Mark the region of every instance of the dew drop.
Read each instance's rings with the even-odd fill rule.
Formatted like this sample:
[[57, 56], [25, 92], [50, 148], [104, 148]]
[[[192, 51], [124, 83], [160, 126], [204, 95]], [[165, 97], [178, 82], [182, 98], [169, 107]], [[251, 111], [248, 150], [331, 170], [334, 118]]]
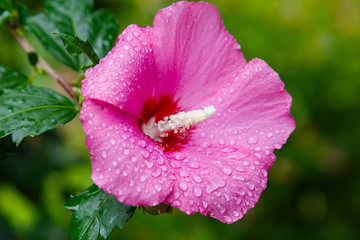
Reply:
[[105, 158], [107, 157], [107, 154], [105, 150], [103, 150], [101, 154], [102, 157]]
[[160, 189], [162, 189], [160, 185], [155, 185], [154, 187], [157, 192], [158, 190], [158, 192], [162, 190]]
[[230, 167], [224, 167], [223, 169], [222, 167], [222, 172], [227, 175], [229, 175], [227, 176], [231, 175], [232, 171]]
[[131, 152], [127, 149], [125, 149], [123, 153], [126, 155], [129, 155], [130, 153]]
[[239, 212], [235, 211], [233, 211], [233, 215], [236, 217], [237, 217], [241, 214]]
[[115, 145], [116, 141], [114, 139], [110, 139], [110, 143], [111, 145]]
[[203, 181], [201, 177], [195, 175], [193, 178], [194, 178], [195, 182], [200, 183]]
[[230, 145], [235, 145], [236, 143], [237, 142], [233, 139], [232, 138], [229, 142]]
[[147, 176], [146, 175], [142, 175], [140, 178], [140, 181], [143, 182], [147, 179]]
[[186, 191], [188, 188], [187, 184], [184, 182], [180, 182], [179, 184], [179, 188], [184, 191]]
[[130, 185], [131, 187], [135, 185], [135, 182], [132, 178], [129, 183], [129, 187]]
[[180, 172], [180, 176], [183, 177], [188, 177], [190, 175], [188, 171], [184, 170], [181, 170]]
[[161, 172], [158, 168], [156, 171], [152, 172], [152, 176], [156, 177], [160, 176]]
[[225, 214], [224, 219], [227, 223], [231, 223], [232, 222], [232, 218], [230, 216], [226, 215]]
[[281, 144], [277, 142], [275, 143], [273, 144], [275, 145], [273, 145], [275, 149], [280, 149], [281, 148]]
[[218, 205], [219, 212], [222, 214], [226, 212], [226, 208], [224, 206], [220, 205]]
[[146, 166], [148, 169], [152, 168], [154, 164], [153, 163], [152, 161], [144, 161]]
[[196, 162], [191, 162], [190, 161], [189, 166], [194, 169], [197, 169], [201, 166]]
[[247, 140], [248, 143], [251, 144], [256, 144], [258, 140], [257, 137], [249, 137]]
[[180, 192], [175, 192], [174, 195], [175, 200], [176, 199], [180, 197]]
[[194, 194], [196, 197], [200, 197], [202, 195], [202, 191], [201, 188], [195, 187], [194, 190]]

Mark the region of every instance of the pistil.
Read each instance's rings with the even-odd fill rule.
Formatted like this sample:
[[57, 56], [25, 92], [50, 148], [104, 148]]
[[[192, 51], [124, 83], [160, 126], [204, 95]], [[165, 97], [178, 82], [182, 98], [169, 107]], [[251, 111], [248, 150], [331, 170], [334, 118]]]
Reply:
[[183, 111], [176, 114], [164, 117], [164, 119], [159, 121], [155, 124], [155, 119], [154, 117], [149, 120], [147, 124], [143, 124], [142, 129], [143, 132], [154, 140], [162, 143], [162, 138], [165, 138], [169, 136], [169, 133], [173, 131], [176, 134], [185, 132], [195, 125], [200, 124], [204, 121], [212, 117], [216, 110], [214, 106], [209, 106], [201, 110], [194, 110], [185, 112]]

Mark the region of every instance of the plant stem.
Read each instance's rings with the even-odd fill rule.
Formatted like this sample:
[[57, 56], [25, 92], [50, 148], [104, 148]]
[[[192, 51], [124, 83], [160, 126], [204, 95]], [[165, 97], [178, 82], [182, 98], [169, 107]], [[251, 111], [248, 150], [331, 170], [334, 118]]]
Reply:
[[[74, 92], [69, 83], [61, 76], [49, 65], [39, 56], [38, 59], [38, 64], [51, 76], [61, 85], [70, 96], [74, 99], [76, 103], [79, 103], [77, 98], [76, 97]], [[23, 37], [18, 34], [17, 32], [17, 28], [14, 27], [9, 24], [7, 24], [8, 27], [12, 35], [26, 53], [34, 52], [34, 50], [27, 40]]]

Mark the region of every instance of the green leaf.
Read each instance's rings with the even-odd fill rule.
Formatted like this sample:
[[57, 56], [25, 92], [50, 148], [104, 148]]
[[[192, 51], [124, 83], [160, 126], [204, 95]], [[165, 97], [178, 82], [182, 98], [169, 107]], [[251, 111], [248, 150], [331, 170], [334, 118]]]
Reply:
[[59, 35], [66, 48], [68, 52], [74, 56], [79, 56], [83, 53], [95, 66], [99, 61], [99, 59], [92, 46], [88, 40], [84, 41], [80, 39], [80, 38], [76, 36], [72, 36], [65, 34], [57, 33], [53, 33]]
[[4, 88], [14, 88], [23, 86], [28, 83], [29, 83], [29, 80], [27, 76], [23, 74], [12, 70], [2, 66], [0, 66], [0, 90]]
[[21, 26], [25, 23], [27, 16], [27, 14], [28, 10], [26, 5], [18, 1], [12, 0], [0, 0], [0, 26], [4, 24], [8, 21], [10, 21], [12, 26]]
[[27, 23], [27, 29], [37, 37], [47, 51], [57, 59], [66, 65], [78, 71], [80, 70], [82, 65], [87, 65], [91, 62], [83, 55], [77, 56], [73, 56], [64, 49], [63, 44], [59, 36], [50, 35], [55, 32], [72, 36], [77, 36], [81, 39], [86, 40], [92, 45], [97, 56], [101, 58], [104, 57], [111, 47], [117, 34], [118, 24], [109, 11], [103, 10], [92, 11], [93, 5], [93, 0], [65, 0], [61, 1], [55, 0], [47, 0], [45, 3], [45, 12], [37, 14], [28, 18]]
[[13, 4], [14, 6], [13, 0], [1, 0], [0, 3], [0, 9], [2, 9], [11, 10], [9, 11], [13, 10]]
[[69, 233], [72, 240], [81, 239], [107, 239], [107, 238], [113, 230], [116, 227], [121, 229], [128, 220], [132, 217], [136, 207], [124, 205], [117, 200], [115, 196], [106, 193], [95, 185], [93, 185], [83, 192], [76, 195], [67, 200], [65, 207], [69, 210], [74, 211], [70, 221], [70, 226]]
[[24, 137], [29, 136], [35, 136], [54, 128], [58, 125], [67, 123], [75, 117], [78, 111], [76, 104], [69, 99], [58, 93], [46, 88], [41, 88], [28, 85], [21, 89], [3, 89], [0, 95], [0, 137], [4, 137], [12, 133], [12, 141], [18, 146]]
[[11, 17], [11, 13], [9, 11], [5, 10], [3, 10], [0, 14], [0, 26], [1, 26], [7, 22]]

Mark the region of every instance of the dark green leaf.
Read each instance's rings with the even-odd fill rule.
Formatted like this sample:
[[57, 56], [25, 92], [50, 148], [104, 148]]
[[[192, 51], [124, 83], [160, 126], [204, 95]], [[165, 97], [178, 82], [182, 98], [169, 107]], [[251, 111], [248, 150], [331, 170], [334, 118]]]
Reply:
[[12, 0], [1, 0], [0, 3], [0, 9], [5, 9], [10, 11], [13, 10], [13, 4], [14, 4]]
[[33, 136], [38, 135], [48, 130], [53, 129], [58, 125], [67, 123], [75, 117], [78, 111], [77, 106], [69, 99], [60, 94], [48, 89], [28, 85], [21, 89], [3, 89], [0, 95], [0, 137], [3, 137], [12, 134], [12, 141], [19, 145], [23, 138], [27, 136]]
[[29, 17], [27, 23], [27, 29], [33, 33], [38, 39], [42, 44], [45, 49], [53, 56], [58, 60], [64, 64], [75, 70], [78, 70], [80, 66], [79, 60], [77, 57], [73, 57], [63, 46], [63, 44], [58, 36], [52, 37], [51, 32], [55, 31], [59, 31], [57, 27], [55, 22], [52, 21], [49, 17], [42, 13]]
[[0, 90], [4, 88], [14, 88], [18, 87], [23, 86], [29, 82], [28, 77], [23, 74], [9, 69], [2, 66], [0, 66]]
[[99, 61], [99, 59], [93, 48], [88, 40], [84, 41], [79, 38], [80, 37], [67, 35], [68, 34], [54, 33], [59, 35], [61, 39], [69, 53], [73, 55], [74, 56], [79, 56], [83, 53], [95, 66]]
[[128, 220], [132, 217], [136, 207], [124, 205], [117, 200], [115, 196], [106, 193], [95, 185], [93, 185], [83, 192], [76, 195], [66, 201], [65, 208], [74, 212], [71, 218], [69, 234], [72, 240], [81, 239], [107, 239], [107, 238], [113, 230], [116, 227], [121, 229]]
[[118, 24], [109, 11], [102, 10], [92, 11], [93, 5], [93, 0], [65, 0], [61, 1], [55, 0], [47, 0], [45, 3], [45, 12], [29, 17], [27, 23], [27, 29], [33, 33], [39, 40], [45, 48], [51, 54], [57, 59], [66, 65], [78, 71], [82, 65], [87, 65], [91, 63], [83, 54], [77, 57], [71, 56], [64, 48], [60, 38], [50, 34], [53, 32], [64, 34], [71, 36], [77, 36], [81, 39], [89, 41], [98, 57], [102, 58], [109, 51], [114, 40], [117, 34]]
[[28, 55], [28, 59], [31, 65], [34, 66], [38, 63], [38, 56], [36, 52], [31, 52], [26, 55]]
[[10, 21], [13, 26], [21, 26], [25, 23], [27, 16], [27, 14], [28, 10], [26, 5], [18, 1], [6, 0], [0, 0], [0, 26], [4, 24], [8, 21]]

